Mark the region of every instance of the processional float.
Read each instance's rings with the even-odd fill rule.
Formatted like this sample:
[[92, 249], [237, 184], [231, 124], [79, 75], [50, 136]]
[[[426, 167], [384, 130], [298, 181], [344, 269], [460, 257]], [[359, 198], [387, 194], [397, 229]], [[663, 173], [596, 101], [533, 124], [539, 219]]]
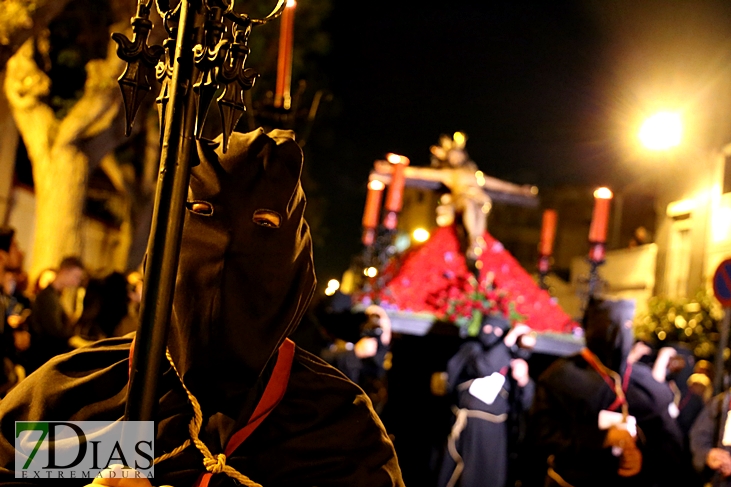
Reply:
[[245, 93], [253, 87], [259, 74], [245, 65], [249, 51], [248, 43], [252, 28], [262, 25], [283, 14], [287, 5], [285, 0], [280, 0], [269, 16], [258, 19], [234, 11], [234, 0], [181, 0], [174, 5], [167, 0], [156, 0], [155, 5], [163, 21], [168, 37], [161, 45], [148, 45], [149, 36], [154, 24], [149, 20], [154, 0], [138, 0], [136, 14], [131, 20], [133, 36], [131, 40], [117, 32], [112, 37], [118, 43], [117, 55], [128, 64], [119, 80], [126, 113], [126, 134], [130, 135], [136, 114], [145, 96], [152, 91], [153, 77], [161, 84], [160, 92], [156, 99], [160, 120], [161, 142], [160, 167], [155, 197], [152, 223], [146, 256], [139, 325], [134, 344], [127, 401], [124, 419], [130, 421], [153, 421], [157, 404], [157, 384], [165, 354], [182, 234], [183, 220], [191, 169], [191, 154], [203, 133], [210, 107], [215, 96], [221, 121], [224, 153], [231, 135], [246, 110]]

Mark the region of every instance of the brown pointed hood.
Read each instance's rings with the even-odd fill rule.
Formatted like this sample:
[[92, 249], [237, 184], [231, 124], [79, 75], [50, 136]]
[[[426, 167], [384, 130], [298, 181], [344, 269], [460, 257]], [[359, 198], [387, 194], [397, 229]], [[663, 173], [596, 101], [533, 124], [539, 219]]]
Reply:
[[200, 163], [192, 171], [170, 330], [169, 348], [178, 369], [193, 394], [214, 407], [227, 399], [243, 395], [254, 384], [281, 343], [297, 325], [314, 292], [315, 278], [309, 229], [304, 219], [305, 198], [300, 182], [303, 157], [291, 131], [274, 131], [266, 134], [261, 129], [247, 134], [233, 133], [226, 155], [221, 151], [220, 137], [213, 143], [198, 143]]

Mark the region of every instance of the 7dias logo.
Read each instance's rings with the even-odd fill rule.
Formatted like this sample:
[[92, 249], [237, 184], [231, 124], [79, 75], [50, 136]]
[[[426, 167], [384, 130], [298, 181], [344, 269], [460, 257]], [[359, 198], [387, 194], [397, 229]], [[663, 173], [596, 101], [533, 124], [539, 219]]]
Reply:
[[138, 477], [153, 478], [154, 440], [154, 421], [118, 421], [114, 422], [96, 421], [67, 422], [53, 421], [37, 422], [15, 422], [15, 477], [31, 479], [36, 478], [67, 478], [91, 479], [102, 476], [101, 471], [111, 465], [120, 464], [130, 468], [104, 472], [104, 476], [111, 476], [133, 478]]

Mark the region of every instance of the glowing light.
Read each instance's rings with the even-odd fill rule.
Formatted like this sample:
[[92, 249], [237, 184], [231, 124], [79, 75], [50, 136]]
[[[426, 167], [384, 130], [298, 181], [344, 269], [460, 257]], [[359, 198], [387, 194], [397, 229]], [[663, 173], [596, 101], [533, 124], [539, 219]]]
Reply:
[[296, 1], [294, 0], [287, 0], [286, 5], [286, 7], [290, 8], [296, 6]]
[[421, 243], [426, 241], [430, 238], [430, 234], [426, 229], [420, 228], [418, 228], [413, 231], [412, 235], [414, 240]]
[[475, 174], [476, 181], [480, 186], [484, 186], [486, 181], [485, 176], [483, 172], [478, 170]]
[[378, 270], [374, 267], [369, 267], [363, 270], [365, 276], [372, 278], [375, 277], [378, 275]]
[[532, 186], [530, 189], [531, 194], [536, 195], [539, 193], [539, 190], [537, 186]]
[[459, 146], [460, 146], [464, 145], [466, 141], [466, 137], [464, 133], [458, 131], [454, 133], [453, 138], [454, 142]]
[[669, 112], [659, 112], [645, 120], [639, 131], [639, 138], [643, 146], [651, 150], [665, 150], [679, 145], [681, 141], [683, 129], [681, 119], [679, 113]]
[[331, 296], [335, 294], [335, 293], [340, 287], [340, 282], [336, 279], [332, 279], [328, 281], [328, 285], [325, 291], [326, 296]]
[[408, 158], [404, 156], [392, 153], [388, 153], [390, 154], [387, 154], [386, 158], [390, 163], [395, 164], [400, 164], [409, 165], [409, 161], [410, 162]]
[[608, 188], [604, 187], [601, 187], [594, 191], [594, 197], [598, 199], [612, 199], [613, 195], [612, 191]]
[[368, 183], [368, 188], [370, 189], [379, 191], [384, 189], [385, 188], [385, 184], [381, 181], [377, 180], [373, 180]]

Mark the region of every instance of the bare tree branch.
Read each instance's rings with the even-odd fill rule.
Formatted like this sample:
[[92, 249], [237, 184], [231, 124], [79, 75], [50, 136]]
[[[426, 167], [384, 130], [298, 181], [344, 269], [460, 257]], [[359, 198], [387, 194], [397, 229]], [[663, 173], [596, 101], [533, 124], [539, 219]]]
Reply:
[[[117, 116], [119, 116], [122, 100], [117, 79], [123, 70], [124, 64], [116, 55], [116, 44], [110, 41], [105, 59], [89, 61], [86, 66], [87, 76], [82, 97], [75, 104], [61, 123], [57, 137], [58, 144], [76, 143], [83, 138], [92, 138], [107, 130]], [[111, 31], [120, 31], [130, 34], [131, 30], [128, 23], [114, 25]], [[117, 145], [124, 139], [123, 133], [119, 133]]]
[[70, 0], [0, 0], [0, 70], [4, 69], [8, 61], [19, 48], [29, 39], [41, 32], [55, 16], [59, 14]]

